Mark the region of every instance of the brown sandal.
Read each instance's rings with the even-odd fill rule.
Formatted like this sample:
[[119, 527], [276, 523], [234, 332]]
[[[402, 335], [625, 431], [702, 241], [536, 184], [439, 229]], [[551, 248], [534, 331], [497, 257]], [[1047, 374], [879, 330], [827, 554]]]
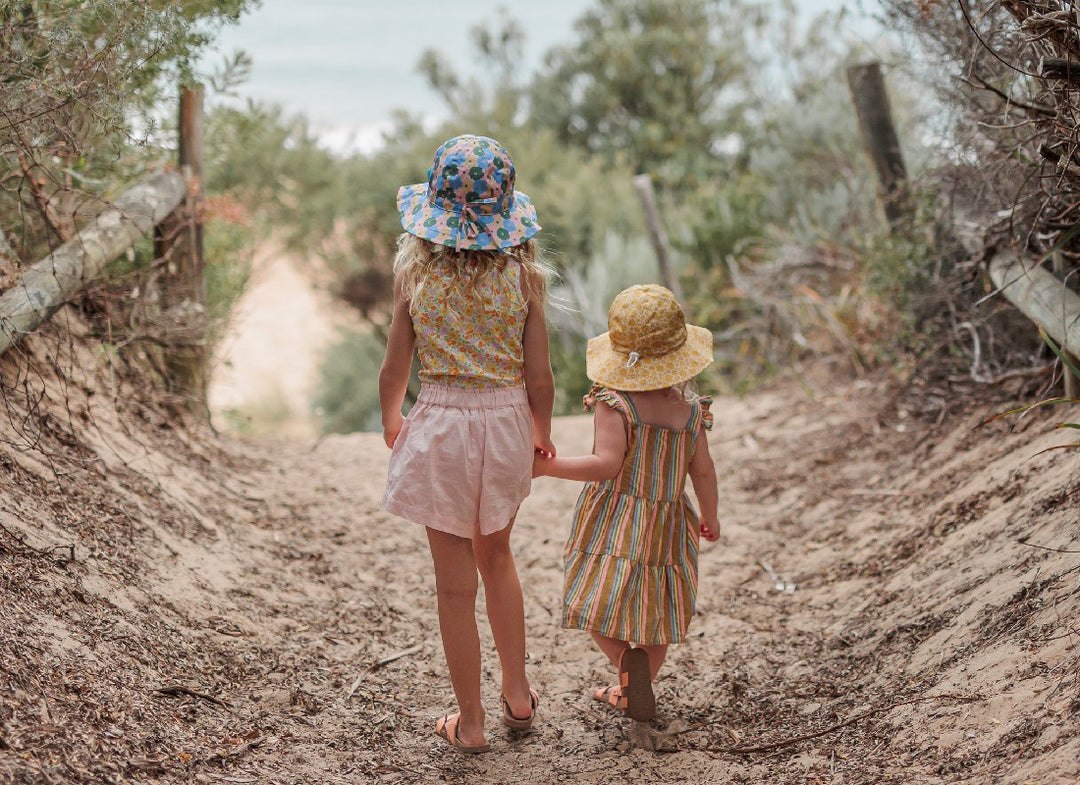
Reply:
[[624, 701], [624, 710], [629, 717], [638, 722], [647, 722], [655, 717], [656, 709], [655, 697], [652, 687], [651, 672], [648, 654], [643, 648], [626, 648], [620, 659], [620, 681], [621, 691]]
[[531, 712], [528, 717], [520, 718], [513, 714], [505, 695], [500, 696], [502, 711], [502, 720], [503, 724], [510, 728], [517, 729], [526, 729], [530, 728], [534, 720], [539, 701], [538, 693], [534, 690], [530, 689]]
[[476, 754], [488, 752], [491, 748], [489, 744], [469, 746], [461, 743], [457, 736], [457, 726], [460, 719], [460, 714], [448, 714], [436, 722], [435, 733], [444, 739], [455, 749], [464, 754]]

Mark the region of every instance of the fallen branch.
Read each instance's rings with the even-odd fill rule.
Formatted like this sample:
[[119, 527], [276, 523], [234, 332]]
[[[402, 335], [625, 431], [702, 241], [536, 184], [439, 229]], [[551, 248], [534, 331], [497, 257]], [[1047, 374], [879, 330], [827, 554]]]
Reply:
[[206, 763], [218, 763], [223, 762], [228, 759], [234, 759], [244, 754], [253, 748], [265, 742], [267, 737], [256, 730], [250, 733], [248, 740], [225, 752], [215, 752], [206, 759]]
[[1044, 78], [1057, 79], [1080, 82], [1080, 63], [1063, 58], [1042, 57], [1039, 64], [1039, 75]]
[[[848, 719], [817, 732], [789, 738], [766, 744], [752, 746], [726, 747], [715, 749], [717, 753], [738, 755], [753, 754], [771, 751], [821, 737], [855, 724], [872, 716], [890, 711], [898, 707], [933, 700], [949, 699], [959, 702], [969, 702], [979, 699], [971, 696], [965, 696], [948, 694], [927, 696], [896, 702], [883, 706], [867, 710]], [[681, 732], [684, 732], [714, 723], [710, 722], [692, 726]]]
[[[71, 563], [75, 561], [75, 544], [49, 546], [45, 548], [38, 548], [27, 543], [24, 536], [13, 532], [4, 525], [0, 523], [0, 531], [8, 536], [21, 546], [21, 549], [14, 550], [5, 546], [0, 541], [0, 553], [8, 553], [18, 556], [27, 556], [42, 557], [51, 556], [56, 563]], [[66, 551], [65, 555], [58, 558], [54, 555], [58, 551]]]

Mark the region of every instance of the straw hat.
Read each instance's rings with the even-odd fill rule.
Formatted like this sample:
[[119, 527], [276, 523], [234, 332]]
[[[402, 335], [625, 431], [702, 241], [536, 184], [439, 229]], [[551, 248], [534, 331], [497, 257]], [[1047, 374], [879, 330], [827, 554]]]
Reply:
[[496, 140], [483, 136], [463, 135], [446, 140], [436, 151], [427, 182], [403, 186], [398, 190], [397, 207], [403, 228], [413, 235], [460, 250], [486, 250], [503, 249], [519, 245], [540, 231], [534, 205], [526, 194], [515, 190], [516, 171], [510, 155]]
[[608, 313], [609, 331], [588, 341], [586, 359], [587, 375], [593, 381], [603, 386], [626, 391], [643, 391], [666, 388], [694, 378], [712, 362], [712, 333], [707, 329], [687, 324], [682, 310], [671, 291], [661, 286], [649, 284], [632, 286], [615, 297]]

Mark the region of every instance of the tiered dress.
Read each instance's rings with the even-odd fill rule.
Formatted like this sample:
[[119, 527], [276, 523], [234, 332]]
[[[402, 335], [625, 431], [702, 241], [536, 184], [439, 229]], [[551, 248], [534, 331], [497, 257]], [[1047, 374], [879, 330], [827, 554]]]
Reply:
[[697, 563], [700, 520], [685, 491], [687, 472], [701, 427], [712, 428], [709, 398], [695, 398], [687, 424], [680, 430], [642, 423], [629, 396], [607, 388], [594, 388], [585, 399], [587, 409], [602, 403], [620, 412], [627, 421], [627, 452], [622, 468], [612, 480], [588, 483], [580, 494], [566, 551], [563, 626], [634, 643], [654, 645], [683, 642], [694, 610], [697, 590]]

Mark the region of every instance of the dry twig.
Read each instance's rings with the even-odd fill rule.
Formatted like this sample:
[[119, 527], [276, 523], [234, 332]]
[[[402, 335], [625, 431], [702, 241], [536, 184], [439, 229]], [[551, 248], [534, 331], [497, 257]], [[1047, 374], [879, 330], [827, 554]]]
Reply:
[[174, 685], [166, 687], [157, 688], [153, 691], [158, 694], [170, 696], [185, 695], [203, 700], [231, 710], [229, 704], [213, 696], [193, 690], [181, 685]]
[[358, 675], [350, 687], [346, 694], [346, 700], [350, 699], [367, 676], [388, 664], [397, 660], [403, 657], [418, 653], [422, 648], [420, 644], [416, 644], [405, 649], [390, 655], [374, 663]]

